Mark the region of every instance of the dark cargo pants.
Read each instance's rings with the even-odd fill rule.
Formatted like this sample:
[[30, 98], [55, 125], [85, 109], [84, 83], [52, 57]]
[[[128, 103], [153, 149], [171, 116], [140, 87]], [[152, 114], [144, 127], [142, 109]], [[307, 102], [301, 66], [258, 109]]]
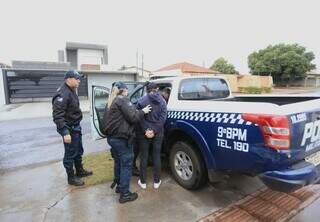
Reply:
[[79, 126], [73, 128], [70, 133], [71, 137], [71, 143], [64, 143], [65, 153], [64, 152], [63, 164], [66, 170], [67, 174], [74, 174], [74, 170], [73, 165], [76, 169], [81, 167], [82, 165], [82, 157], [84, 150], [83, 151], [82, 138], [81, 127]]

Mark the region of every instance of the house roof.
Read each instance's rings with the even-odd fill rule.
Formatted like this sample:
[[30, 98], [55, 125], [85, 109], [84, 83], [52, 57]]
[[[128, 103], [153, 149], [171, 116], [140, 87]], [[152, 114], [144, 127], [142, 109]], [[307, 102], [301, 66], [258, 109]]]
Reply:
[[52, 70], [67, 70], [71, 68], [70, 63], [55, 62], [41, 61], [25, 61], [13, 60], [12, 63], [12, 67], [16, 69], [31, 69]]
[[178, 63], [167, 66], [155, 71], [155, 72], [159, 72], [175, 70], [179, 70], [183, 73], [199, 73], [216, 74], [220, 72], [216, 71], [199, 66], [190, 63], [184, 62], [181, 63]]
[[307, 75], [320, 75], [320, 70], [312, 70], [308, 72], [307, 71]]
[[93, 44], [86, 43], [70, 42], [66, 42], [66, 49], [96, 49], [105, 50], [107, 49], [107, 45], [103, 45]]

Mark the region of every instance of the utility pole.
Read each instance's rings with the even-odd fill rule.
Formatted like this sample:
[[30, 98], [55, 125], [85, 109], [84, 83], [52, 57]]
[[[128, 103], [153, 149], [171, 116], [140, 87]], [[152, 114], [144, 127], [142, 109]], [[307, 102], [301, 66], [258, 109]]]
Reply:
[[142, 63], [141, 68], [142, 76], [143, 78], [144, 66], [144, 56], [142, 51], [142, 57], [141, 55], [142, 59]]
[[138, 75], [138, 64], [139, 66], [138, 59], [138, 48], [136, 51], [136, 71]]

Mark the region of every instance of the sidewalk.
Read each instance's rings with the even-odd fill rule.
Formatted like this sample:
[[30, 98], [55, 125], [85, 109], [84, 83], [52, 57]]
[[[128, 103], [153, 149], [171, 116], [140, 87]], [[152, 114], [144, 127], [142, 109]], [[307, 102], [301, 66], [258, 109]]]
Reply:
[[[153, 188], [150, 177], [148, 185], [147, 190], [141, 190], [137, 185], [137, 177], [133, 177], [131, 183], [131, 190], [138, 192], [139, 197], [136, 201], [122, 205], [118, 203], [119, 195], [110, 189], [110, 183], [101, 184], [87, 188], [77, 189], [66, 184], [66, 176], [61, 162], [33, 168], [26, 168], [6, 173], [0, 176], [0, 222], [15, 221], [15, 222], [24, 221], [135, 221], [144, 221], [148, 222], [165, 221], [195, 221], [244, 197], [244, 190], [240, 187], [238, 191], [222, 190], [208, 186], [200, 190], [194, 191], [189, 191], [182, 188], [163, 171], [162, 184], [158, 191]], [[248, 184], [254, 184], [254, 178], [244, 177], [243, 180]], [[232, 182], [238, 185], [240, 184], [234, 181]], [[151, 171], [147, 173], [151, 175]]]
[[[110, 183], [102, 184], [86, 188], [75, 188], [66, 184], [66, 176], [61, 162], [41, 166], [33, 167], [28, 167], [0, 175], [0, 222], [41, 221], [142, 221], [149, 222], [166, 221], [196, 221], [227, 207], [237, 203], [246, 199], [250, 193], [256, 193], [256, 190], [263, 189], [260, 185], [256, 186], [257, 178], [247, 177], [232, 178], [227, 186], [233, 189], [221, 189], [217, 187], [207, 186], [200, 190], [194, 191], [185, 190], [174, 181], [170, 176], [163, 172], [162, 184], [159, 190], [153, 189], [150, 177], [147, 190], [141, 190], [137, 185], [137, 178], [133, 177], [131, 183], [131, 190], [138, 192], [139, 197], [136, 201], [122, 205], [118, 203], [119, 195], [110, 189]], [[318, 221], [320, 199], [294, 217], [291, 222], [297, 222], [302, 221], [307, 222]], [[259, 210], [265, 207], [256, 205], [254, 208]], [[229, 218], [227, 221], [236, 221], [236, 219]], [[210, 221], [209, 217], [206, 221]]]
[[[35, 118], [40, 117], [47, 117], [52, 116], [52, 106], [51, 102], [34, 102], [30, 103], [21, 103], [5, 105], [0, 106], [0, 121], [19, 119]], [[82, 111], [85, 112], [89, 112], [90, 110], [90, 101], [88, 100], [80, 100], [80, 106]]]
[[298, 213], [295, 217], [294, 217], [288, 222], [319, 222], [320, 214], [320, 198], [314, 202], [309, 206], [302, 211]]

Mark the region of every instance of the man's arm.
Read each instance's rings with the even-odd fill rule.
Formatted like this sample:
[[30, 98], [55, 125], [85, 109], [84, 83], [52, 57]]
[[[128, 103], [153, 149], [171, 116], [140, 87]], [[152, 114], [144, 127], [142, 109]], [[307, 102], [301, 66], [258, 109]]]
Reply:
[[163, 103], [160, 105], [162, 105], [161, 110], [161, 112], [159, 116], [159, 121], [161, 125], [164, 125], [167, 117], [167, 106], [165, 101], [163, 98]]
[[122, 99], [117, 100], [119, 107], [125, 118], [128, 122], [132, 123], [136, 123], [143, 117], [144, 113], [142, 110], [137, 110], [133, 104], [127, 99], [124, 98]]
[[68, 99], [67, 96], [59, 94], [53, 98], [52, 105], [53, 103], [53, 120], [55, 123], [59, 132], [62, 136], [69, 135], [70, 133], [65, 120], [65, 115], [67, 108]]
[[156, 129], [158, 130], [155, 130], [155, 133], [159, 133], [157, 131], [164, 126], [167, 116], [167, 109], [166, 105], [161, 104], [161, 108], [159, 113], [158, 114], [157, 122], [156, 120], [153, 124], [156, 126], [158, 127]]
[[[145, 119], [146, 118], [142, 118], [140, 122], [139, 123], [140, 126], [143, 132], [144, 132], [152, 127], [150, 125]], [[147, 105], [145, 101], [147, 95], [146, 95], [142, 97], [138, 100], [137, 107], [138, 110], [142, 109], [143, 107]]]

